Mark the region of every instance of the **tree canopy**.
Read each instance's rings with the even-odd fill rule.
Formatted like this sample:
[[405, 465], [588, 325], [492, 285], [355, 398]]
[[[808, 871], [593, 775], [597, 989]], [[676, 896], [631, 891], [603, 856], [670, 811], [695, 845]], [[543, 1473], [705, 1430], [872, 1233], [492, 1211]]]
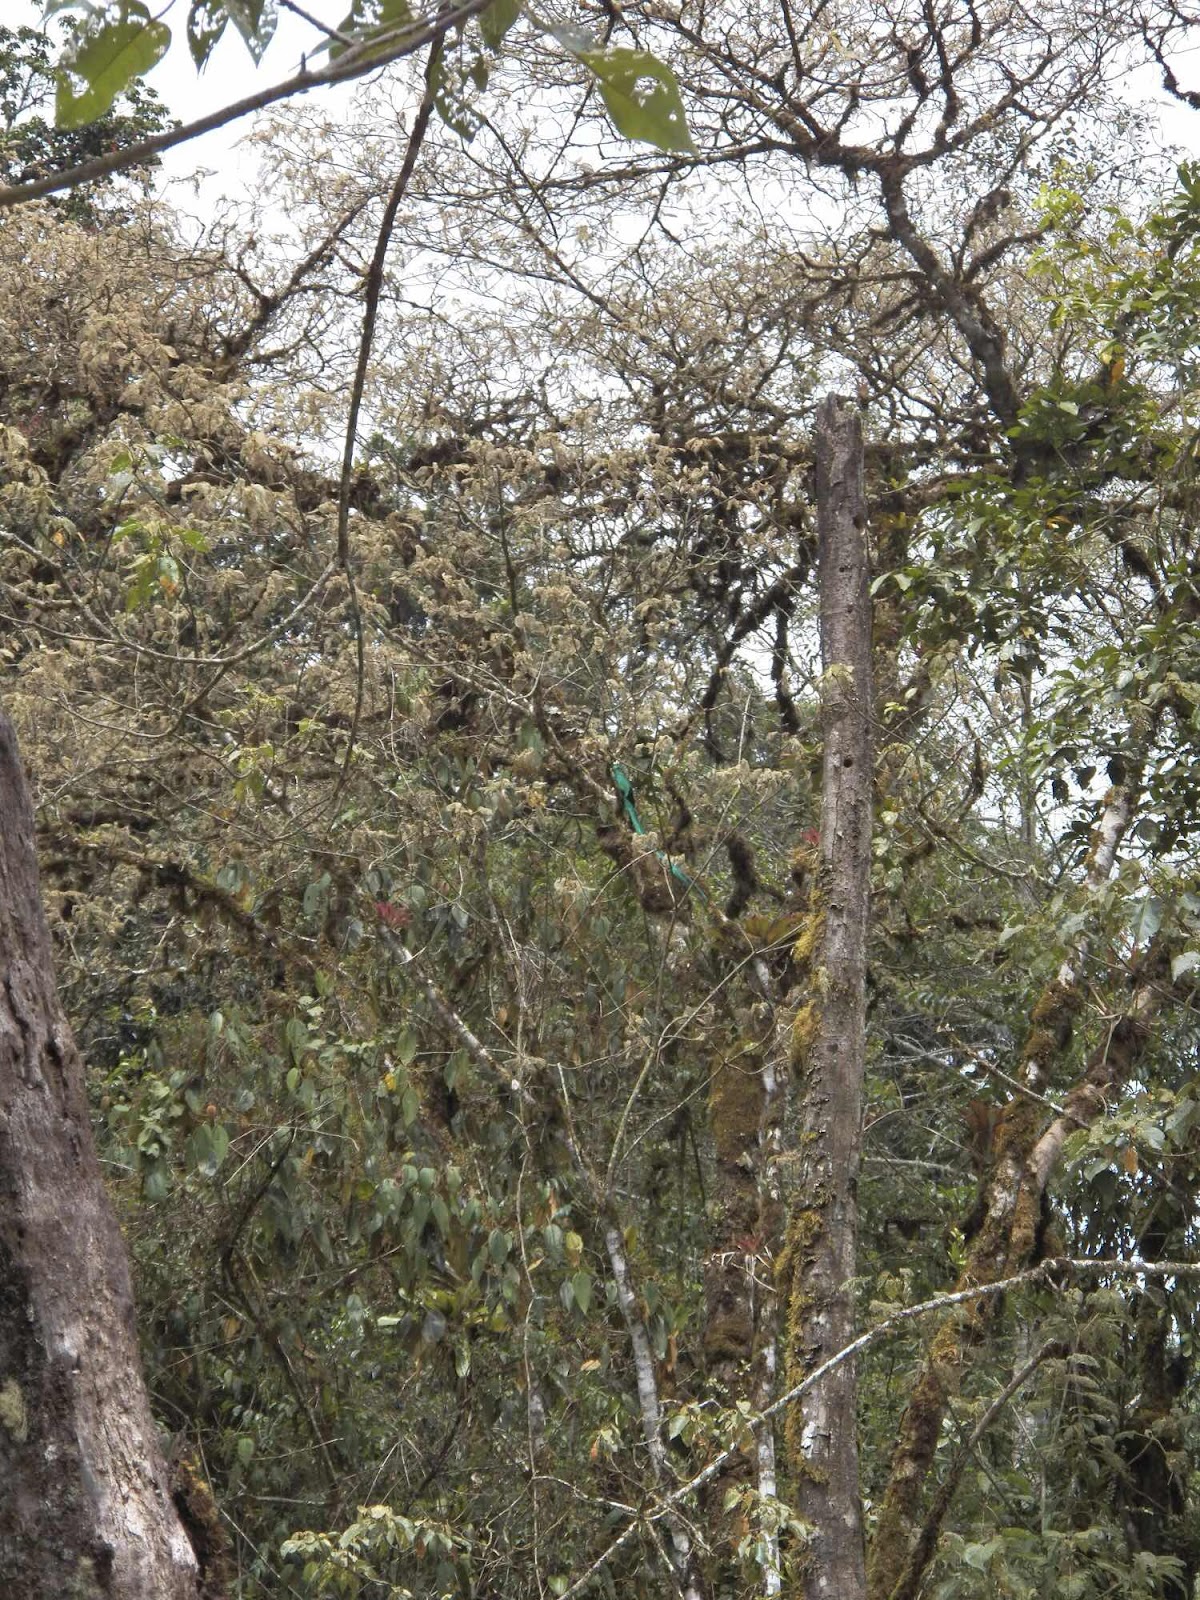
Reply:
[[[1152, 154], [1151, 121], [1113, 88], [1136, 52], [1167, 73], [1187, 18], [1171, 7], [959, 5], [584, 6], [547, 17], [497, 1], [420, 20], [403, 5], [353, 6], [326, 57], [370, 74], [350, 114], [333, 123], [317, 96], [278, 105], [259, 129], [261, 189], [201, 224], [132, 185], [13, 206], [0, 233], [0, 602], [5, 695], [34, 781], [43, 882], [63, 998], [88, 1064], [94, 1133], [132, 1255], [150, 1399], [175, 1443], [179, 1502], [212, 1596], [818, 1596], [830, 1576], [813, 1437], [827, 1309], [866, 1337], [853, 1368], [863, 1596], [1192, 1597], [1200, 1562], [1194, 1469], [1200, 667], [1196, 345], [1200, 334], [1200, 171]], [[80, 15], [60, 133], [8, 111], [7, 191], [89, 157], [107, 90], [135, 86], [129, 117], [159, 117], [135, 87], [167, 25], [127, 3]], [[873, 680], [829, 654], [828, 569], [819, 547], [818, 401], [838, 390], [861, 412]], [[861, 851], [865, 1021], [855, 1021], [831, 940], [852, 896], [833, 870], [850, 826], [830, 765], [857, 702], [873, 751]], [[851, 1152], [824, 1167], [832, 1022], [862, 1047]], [[228, 21], [258, 50], [274, 9], [208, 0], [186, 16], [198, 64]], [[0, 83], [47, 80], [43, 41], [0, 35]], [[858, 1237], [852, 1282], [813, 1268], [832, 1227]], [[670, 137], [640, 121], [642, 74], [670, 99]], [[0, 1432], [15, 1425], [0, 1372]]]

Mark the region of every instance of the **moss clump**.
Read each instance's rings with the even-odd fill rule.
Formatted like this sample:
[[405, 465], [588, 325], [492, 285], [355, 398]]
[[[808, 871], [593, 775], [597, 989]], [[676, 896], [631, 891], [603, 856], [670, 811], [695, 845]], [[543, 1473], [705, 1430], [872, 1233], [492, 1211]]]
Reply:
[[806, 917], [799, 928], [792, 947], [792, 958], [797, 969], [804, 971], [810, 966], [823, 937], [824, 929], [824, 915], [815, 911]]
[[200, 1600], [226, 1600], [233, 1573], [230, 1542], [210, 1487], [194, 1456], [185, 1452], [177, 1455], [170, 1464], [170, 1483], [173, 1502], [196, 1556], [200, 1572]]
[[27, 1411], [22, 1391], [15, 1379], [9, 1378], [0, 1388], [0, 1424], [17, 1444], [23, 1444], [27, 1441], [29, 1432]]
[[812, 999], [799, 1008], [793, 1021], [789, 1059], [793, 1071], [802, 1071], [818, 1034], [820, 1015], [817, 1001]]
[[703, 1343], [705, 1359], [710, 1366], [728, 1363], [748, 1363], [753, 1356], [754, 1328], [753, 1318], [748, 1305], [741, 1307], [735, 1307], [708, 1318], [704, 1332]]
[[[804, 1347], [812, 1305], [807, 1279], [813, 1251], [825, 1225], [824, 1213], [820, 1208], [811, 1206], [796, 1210], [789, 1219], [776, 1271], [778, 1292], [785, 1302], [784, 1335], [784, 1380], [786, 1388], [792, 1388], [804, 1379], [809, 1367]], [[800, 1406], [791, 1406], [788, 1411], [784, 1426], [785, 1449], [793, 1472], [814, 1481], [818, 1478], [802, 1447]]]
[[710, 1118], [719, 1161], [736, 1164], [757, 1147], [764, 1102], [761, 1062], [752, 1048], [723, 1058], [715, 1071], [710, 1090]]
[[1041, 1109], [1035, 1101], [1022, 1099], [1011, 1101], [1005, 1108], [996, 1124], [991, 1146], [992, 1168], [1005, 1161], [1017, 1163], [1022, 1166], [1029, 1158], [1042, 1121]]
[[1056, 981], [1049, 984], [1034, 1007], [1031, 1016], [1031, 1026], [1022, 1054], [1023, 1063], [1046, 1064], [1056, 1052], [1062, 1052], [1070, 1043], [1076, 1017], [1083, 1001], [1078, 985]]

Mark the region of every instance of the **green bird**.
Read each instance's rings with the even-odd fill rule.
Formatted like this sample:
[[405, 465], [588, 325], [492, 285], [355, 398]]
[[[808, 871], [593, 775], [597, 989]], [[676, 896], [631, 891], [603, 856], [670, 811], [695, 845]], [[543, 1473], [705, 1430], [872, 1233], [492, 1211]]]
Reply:
[[[633, 831], [641, 836], [646, 833], [636, 810], [632, 783], [626, 770], [618, 763], [614, 763], [611, 771], [622, 809]], [[665, 864], [673, 876], [689, 890], [694, 890], [705, 898], [703, 890], [677, 863], [671, 861], [663, 850], [655, 851], [657, 858]]]

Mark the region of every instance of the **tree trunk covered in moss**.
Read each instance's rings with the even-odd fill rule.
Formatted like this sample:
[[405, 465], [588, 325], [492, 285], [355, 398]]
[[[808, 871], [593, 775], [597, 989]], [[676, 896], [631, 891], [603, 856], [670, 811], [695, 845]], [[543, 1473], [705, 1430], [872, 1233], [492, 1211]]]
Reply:
[[[1137, 1296], [1132, 1347], [1137, 1359], [1139, 1393], [1118, 1434], [1118, 1447], [1125, 1466], [1119, 1482], [1126, 1536], [1133, 1550], [1176, 1561], [1179, 1567], [1162, 1575], [1162, 1600], [1193, 1600], [1200, 1557], [1200, 1532], [1188, 1508], [1187, 1480], [1189, 1457], [1186, 1440], [1187, 1388], [1192, 1366], [1190, 1346], [1179, 1341], [1171, 1298], [1162, 1285], [1149, 1279]], [[1174, 1241], [1187, 1239], [1190, 1205], [1179, 1207], [1173, 1197], [1163, 1197], [1156, 1218], [1140, 1240], [1139, 1252], [1145, 1261], [1162, 1262]]]
[[[739, 1007], [734, 1016], [734, 1037], [717, 1058], [709, 1089], [709, 1117], [716, 1157], [712, 1198], [719, 1227], [704, 1265], [705, 1318], [703, 1340], [706, 1379], [711, 1393], [729, 1410], [744, 1402], [761, 1411], [773, 1398], [776, 1329], [775, 1290], [770, 1263], [779, 1241], [778, 1206], [772, 1194], [777, 1143], [778, 1086], [773, 1053], [777, 1032], [768, 1006], [761, 1002]], [[730, 1488], [752, 1486], [772, 1498], [776, 1492], [773, 1428], [769, 1422], [761, 1424], [754, 1461], [741, 1454], [704, 1491], [706, 1525], [723, 1533], [717, 1548], [727, 1552], [737, 1544], [736, 1520], [744, 1515], [742, 1509], [725, 1505]], [[777, 1540], [767, 1535], [758, 1548], [764, 1596], [779, 1592]]]
[[[823, 774], [819, 874], [811, 916], [821, 919], [813, 956], [810, 999], [797, 1018], [792, 1056], [799, 1083], [798, 1144], [787, 1160], [788, 1224], [780, 1273], [787, 1301], [787, 1383], [795, 1384], [853, 1339], [857, 1235], [857, 1180], [860, 1162], [865, 1042], [865, 981], [871, 845], [872, 757], [871, 618], [860, 418], [835, 396], [819, 407], [816, 443], [822, 681]], [[787, 1435], [796, 1509], [813, 1530], [802, 1571], [805, 1596], [857, 1600], [865, 1585], [857, 1441], [857, 1389], [854, 1363], [845, 1362], [798, 1401], [787, 1421]]]
[[32, 811], [11, 723], [0, 713], [0, 1404], [0, 1594], [24, 1600], [193, 1600], [198, 1593], [197, 1561], [174, 1511], [141, 1374], [126, 1249], [103, 1186], [90, 1128], [82, 1064], [56, 994], [50, 937], [40, 901]]
[[705, 1319], [703, 1342], [706, 1374], [725, 1396], [736, 1397], [752, 1355], [755, 1339], [754, 1268], [759, 1257], [762, 1224], [759, 1182], [761, 1126], [764, 1112], [763, 1056], [765, 1045], [753, 1039], [735, 1040], [719, 1057], [710, 1082], [709, 1111], [716, 1158], [713, 1198], [720, 1228], [704, 1267]]

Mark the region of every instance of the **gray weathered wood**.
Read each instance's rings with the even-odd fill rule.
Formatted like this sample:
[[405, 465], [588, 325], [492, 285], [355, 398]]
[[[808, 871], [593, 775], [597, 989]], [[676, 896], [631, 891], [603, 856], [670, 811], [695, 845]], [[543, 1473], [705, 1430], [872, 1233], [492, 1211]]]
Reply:
[[[856, 1273], [858, 1172], [860, 1167], [865, 1040], [865, 983], [872, 827], [871, 624], [861, 422], [857, 412], [833, 396], [818, 409], [816, 444], [822, 686], [823, 775], [818, 879], [812, 914], [818, 920], [812, 960], [810, 1004], [798, 1019], [794, 1062], [799, 1078], [797, 1142], [789, 1168], [789, 1382], [834, 1356], [854, 1337], [853, 1281]], [[811, 1600], [857, 1600], [866, 1590], [856, 1427], [855, 1364], [847, 1362], [802, 1398], [787, 1427], [799, 1512], [814, 1532], [804, 1565], [803, 1592]]]
[[198, 1592], [196, 1561], [172, 1504], [141, 1373], [126, 1249], [103, 1184], [91, 1133], [81, 1060], [56, 994], [51, 942], [39, 894], [32, 810], [10, 721], [0, 712], [0, 1595], [33, 1600], [194, 1600]]

